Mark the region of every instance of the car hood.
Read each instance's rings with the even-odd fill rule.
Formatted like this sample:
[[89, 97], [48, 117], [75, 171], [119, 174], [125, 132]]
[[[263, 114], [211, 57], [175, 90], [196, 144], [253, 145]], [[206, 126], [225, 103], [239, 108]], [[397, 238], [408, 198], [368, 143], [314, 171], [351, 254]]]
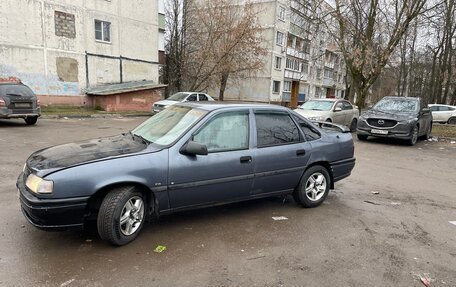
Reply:
[[326, 115], [331, 111], [310, 110], [309, 110], [299, 109], [299, 108], [294, 110], [295, 111], [303, 116], [307, 118], [312, 117], [318, 117]]
[[391, 120], [400, 121], [412, 119], [417, 117], [417, 113], [415, 112], [385, 112], [377, 110], [371, 109], [370, 109], [362, 115], [364, 119], [365, 118], [372, 118], [387, 119]]
[[89, 162], [112, 157], [140, 152], [146, 149], [147, 145], [139, 139], [135, 140], [130, 134], [115, 136], [59, 145], [43, 149], [32, 154], [27, 161], [27, 167], [40, 176], [43, 176], [52, 172], [65, 168]]
[[179, 103], [179, 101], [169, 100], [162, 100], [154, 103], [157, 104], [166, 106], [173, 105]]

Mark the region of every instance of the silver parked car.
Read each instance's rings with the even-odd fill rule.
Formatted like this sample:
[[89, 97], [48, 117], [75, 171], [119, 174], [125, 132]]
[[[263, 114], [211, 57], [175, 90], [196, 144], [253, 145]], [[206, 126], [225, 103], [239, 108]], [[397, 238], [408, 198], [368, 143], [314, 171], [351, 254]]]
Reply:
[[456, 106], [447, 105], [439, 104], [431, 104], [429, 105], [428, 105], [432, 113], [433, 118], [433, 122], [444, 123], [452, 124], [456, 124]]
[[352, 105], [349, 101], [342, 99], [311, 99], [295, 110], [298, 113], [302, 115], [312, 121], [322, 121], [331, 122], [349, 127], [351, 132], [355, 132], [359, 116], [359, 110], [357, 106]]
[[152, 110], [153, 113], [157, 113], [170, 106], [181, 102], [194, 101], [214, 101], [214, 99], [208, 95], [204, 93], [194, 92], [179, 92], [172, 95], [166, 99], [154, 103]]

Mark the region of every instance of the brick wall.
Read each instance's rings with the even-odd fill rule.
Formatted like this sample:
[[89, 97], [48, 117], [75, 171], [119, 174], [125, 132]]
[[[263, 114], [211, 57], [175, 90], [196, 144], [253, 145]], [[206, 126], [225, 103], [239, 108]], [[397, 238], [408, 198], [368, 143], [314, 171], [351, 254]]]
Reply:
[[55, 35], [73, 39], [76, 37], [75, 18], [74, 14], [71, 14], [59, 11], [55, 11], [54, 17], [55, 21]]
[[151, 112], [152, 107], [155, 102], [163, 99], [161, 89], [151, 89], [149, 90], [145, 90], [125, 93], [112, 95], [100, 96], [90, 96], [92, 103], [93, 107], [100, 107], [104, 110], [109, 112], [126, 111], [138, 111]]

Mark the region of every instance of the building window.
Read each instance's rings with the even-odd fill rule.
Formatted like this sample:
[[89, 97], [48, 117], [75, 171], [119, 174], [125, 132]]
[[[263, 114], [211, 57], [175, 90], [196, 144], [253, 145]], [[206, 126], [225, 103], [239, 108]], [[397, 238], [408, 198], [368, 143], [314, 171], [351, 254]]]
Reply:
[[285, 21], [285, 7], [281, 6], [279, 6], [279, 10], [278, 17], [279, 20]]
[[287, 58], [286, 61], [286, 67], [287, 69], [299, 72], [300, 70], [300, 65], [299, 61], [295, 59]]
[[286, 92], [291, 92], [292, 82], [290, 81], [284, 81], [284, 86], [283, 91]]
[[302, 63], [301, 68], [301, 72], [304, 74], [308, 74], [309, 67], [307, 62], [303, 62], [305, 63]]
[[283, 45], [284, 35], [282, 32], [278, 31], [277, 30], [276, 39], [276, 44], [280, 46], [282, 46]]
[[281, 68], [281, 64], [282, 58], [277, 56], [275, 58], [275, 62], [274, 66], [276, 70], [277, 69], [280, 70]]
[[106, 21], [96, 20], [95, 21], [95, 39], [99, 41], [111, 43], [111, 23]]
[[332, 70], [326, 69], [324, 69], [324, 78], [334, 78], [334, 74]]
[[280, 81], [273, 81], [273, 93], [280, 93]]

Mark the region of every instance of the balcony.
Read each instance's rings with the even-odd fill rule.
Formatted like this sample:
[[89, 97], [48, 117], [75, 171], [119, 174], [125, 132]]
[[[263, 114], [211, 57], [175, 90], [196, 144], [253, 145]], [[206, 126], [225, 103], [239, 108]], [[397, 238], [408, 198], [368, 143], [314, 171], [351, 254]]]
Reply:
[[289, 47], [288, 46], [286, 51], [288, 56], [289, 55], [300, 59], [306, 60], [308, 61], [310, 57], [308, 56], [310, 55], [302, 52], [300, 52], [293, 48]]
[[300, 81], [307, 81], [308, 79], [308, 75], [303, 73], [286, 69], [285, 68], [285, 72], [284, 77], [286, 78], [295, 80]]
[[329, 78], [324, 78], [323, 81], [323, 86], [328, 87], [332, 87], [337, 83], [333, 80], [335, 79]]
[[335, 67], [335, 63], [333, 62], [329, 62], [325, 61], [325, 67], [332, 69], [336, 68]]

